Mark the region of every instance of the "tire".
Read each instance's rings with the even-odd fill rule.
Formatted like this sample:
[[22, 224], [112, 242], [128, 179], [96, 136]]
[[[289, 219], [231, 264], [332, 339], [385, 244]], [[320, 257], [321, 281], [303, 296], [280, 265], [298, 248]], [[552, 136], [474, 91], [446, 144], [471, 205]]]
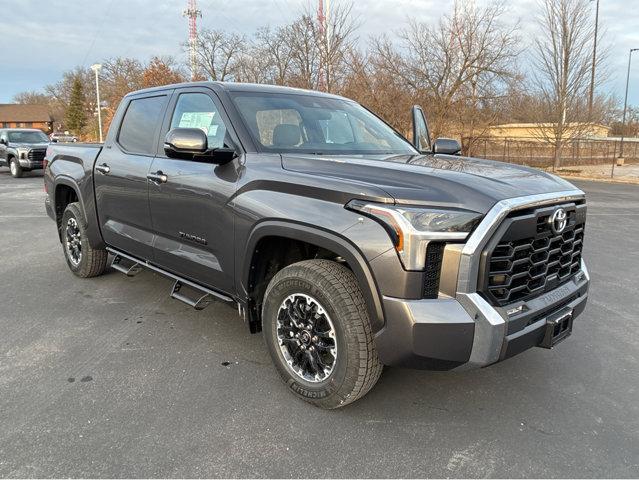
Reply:
[[[378, 358], [365, 302], [355, 276], [348, 268], [336, 262], [325, 260], [308, 260], [290, 265], [277, 273], [267, 287], [262, 310], [262, 323], [266, 345], [278, 372], [290, 390], [305, 401], [322, 408], [331, 409], [342, 407], [362, 397], [374, 386], [382, 372], [383, 367]], [[309, 357], [315, 358], [314, 366]], [[305, 328], [298, 327], [305, 324]]]
[[14, 178], [18, 178], [22, 177], [23, 173], [23, 170], [17, 158], [13, 157], [9, 160], [9, 165], [11, 174]]
[[68, 205], [65, 210], [62, 218], [61, 227], [61, 239], [66, 261], [71, 271], [77, 276], [82, 278], [86, 278], [98, 276], [102, 274], [106, 267], [108, 254], [106, 250], [92, 248], [89, 244], [86, 233], [87, 227], [86, 221], [81, 211], [79, 203], [75, 202]]

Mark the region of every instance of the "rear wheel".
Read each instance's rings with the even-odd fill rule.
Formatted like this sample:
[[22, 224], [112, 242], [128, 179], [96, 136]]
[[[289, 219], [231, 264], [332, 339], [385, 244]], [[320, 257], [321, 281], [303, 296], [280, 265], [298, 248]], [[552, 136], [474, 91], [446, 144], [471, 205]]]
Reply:
[[262, 319], [265, 339], [270, 354], [278, 371], [290, 390], [303, 399], [317, 406], [330, 409], [344, 406], [365, 395], [376, 383], [383, 369], [375, 348], [366, 305], [354, 274], [343, 265], [327, 260], [308, 260], [291, 265], [278, 272], [270, 283], [265, 294]]
[[68, 266], [74, 274], [80, 277], [85, 278], [97, 276], [102, 274], [106, 267], [108, 254], [106, 250], [100, 249], [95, 249], [90, 246], [86, 233], [86, 222], [80, 208], [79, 203], [75, 202], [68, 205], [64, 212], [61, 224], [61, 238], [65, 256]]
[[11, 157], [9, 165], [11, 174], [14, 178], [18, 178], [22, 177], [23, 173], [23, 170], [18, 160], [15, 157]]

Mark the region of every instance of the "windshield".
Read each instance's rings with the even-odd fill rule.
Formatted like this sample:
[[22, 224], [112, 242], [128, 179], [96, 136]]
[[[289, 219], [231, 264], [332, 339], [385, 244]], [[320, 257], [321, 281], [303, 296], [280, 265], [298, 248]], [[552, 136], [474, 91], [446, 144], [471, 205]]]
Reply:
[[285, 153], [336, 154], [417, 154], [416, 150], [402, 137], [389, 126], [357, 103], [345, 100], [310, 95], [237, 92], [231, 95], [234, 102], [248, 127], [255, 142], [261, 146], [263, 151]]
[[39, 131], [17, 131], [13, 132], [8, 132], [8, 138], [9, 142], [14, 143], [23, 143], [27, 144], [40, 143], [48, 143], [49, 139], [43, 132]]

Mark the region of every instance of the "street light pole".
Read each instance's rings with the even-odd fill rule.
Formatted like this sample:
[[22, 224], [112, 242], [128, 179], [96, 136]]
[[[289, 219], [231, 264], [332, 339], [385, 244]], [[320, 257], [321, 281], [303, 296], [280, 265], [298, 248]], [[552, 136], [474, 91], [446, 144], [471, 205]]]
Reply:
[[596, 0], [596, 4], [595, 27], [594, 32], [593, 53], [591, 71], [591, 79], [589, 96], [588, 111], [588, 117], [589, 121], [592, 121], [592, 117], [594, 96], [595, 75], [596, 63], [596, 53], [597, 49], [598, 29], [599, 5], [599, 0]]
[[102, 64], [95, 64], [91, 66], [91, 68], [95, 74], [96, 89], [97, 105], [98, 123], [99, 131], [99, 142], [102, 143], [103, 141], [102, 127], [101, 114], [101, 107], [99, 87], [99, 72], [102, 67]]
[[623, 158], [624, 135], [626, 124], [627, 102], [628, 98], [629, 82], [631, 63], [632, 53], [639, 50], [639, 48], [634, 48], [629, 50], [629, 55], [626, 86], [625, 91], [625, 95], [623, 115], [622, 124], [622, 133], [620, 147], [620, 151], [619, 158]]

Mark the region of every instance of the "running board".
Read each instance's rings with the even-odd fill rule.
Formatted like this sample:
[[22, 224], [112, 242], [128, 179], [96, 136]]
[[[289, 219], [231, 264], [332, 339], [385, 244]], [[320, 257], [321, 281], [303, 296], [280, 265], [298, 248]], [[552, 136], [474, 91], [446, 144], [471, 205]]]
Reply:
[[197, 291], [200, 296], [194, 299], [187, 296], [182, 293], [179, 293], [183, 286], [183, 284], [180, 280], [176, 280], [173, 286], [172, 290], [170, 294], [171, 298], [178, 300], [192, 307], [197, 310], [202, 310], [211, 304], [214, 299], [208, 292], [189, 286], [192, 289]]
[[[114, 269], [126, 274], [128, 276], [134, 276], [145, 267], [155, 272], [172, 279], [175, 282], [169, 295], [175, 299], [183, 302], [197, 310], [202, 310], [212, 303], [215, 299], [227, 302], [235, 302], [232, 298], [226, 295], [207, 288], [185, 279], [147, 262], [144, 262], [133, 257], [108, 247], [106, 248], [108, 252], [115, 256], [111, 265]], [[195, 291], [200, 296], [194, 299], [181, 293], [181, 289], [186, 286]], [[125, 259], [133, 264], [128, 268], [120, 263]]]
[[[111, 266], [114, 269], [123, 273], [127, 276], [132, 277], [136, 275], [142, 271], [142, 265], [136, 261], [128, 259], [126, 259], [119, 254], [114, 254], [114, 257]], [[133, 263], [128, 267], [127, 267], [122, 264], [122, 260], [126, 260]]]

